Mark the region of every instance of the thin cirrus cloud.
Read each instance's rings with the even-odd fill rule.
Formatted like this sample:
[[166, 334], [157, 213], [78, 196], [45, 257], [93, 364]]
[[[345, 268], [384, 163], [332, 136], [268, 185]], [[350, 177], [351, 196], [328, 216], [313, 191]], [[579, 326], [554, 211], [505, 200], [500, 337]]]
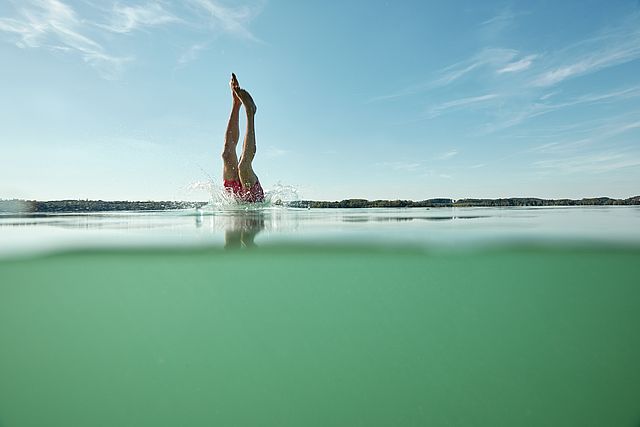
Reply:
[[[601, 31], [594, 36], [544, 55], [534, 53], [523, 56], [515, 50], [501, 49], [485, 49], [466, 60], [443, 69], [443, 74], [431, 83], [452, 85], [464, 76], [473, 82], [475, 92], [483, 90], [489, 94], [468, 96], [442, 101], [429, 109], [426, 118], [433, 119], [445, 113], [482, 109], [489, 116], [493, 116], [493, 120], [483, 123], [479, 132], [483, 134], [498, 132], [524, 123], [534, 118], [573, 107], [602, 104], [612, 104], [640, 97], [640, 87], [636, 86], [610, 89], [600, 93], [589, 93], [572, 97], [560, 96], [562, 83], [567, 80], [640, 59], [640, 15], [634, 15], [617, 26]], [[485, 72], [481, 74], [482, 69], [493, 70], [493, 74]], [[500, 102], [496, 103], [494, 98], [499, 98]]]
[[511, 24], [516, 16], [516, 14], [509, 8], [504, 9], [498, 14], [480, 23], [480, 26], [488, 26], [497, 25], [503, 26], [506, 24]]
[[476, 38], [483, 41], [485, 43], [492, 45], [496, 42], [499, 42], [504, 35], [517, 28], [518, 17], [530, 14], [524, 11], [514, 11], [511, 6], [505, 6], [499, 13], [480, 23], [477, 29]]
[[498, 35], [516, 24], [517, 18], [529, 14], [529, 12], [523, 11], [516, 12], [510, 7], [508, 6], [502, 9], [502, 11], [488, 19], [480, 23], [481, 30], [487, 35]]
[[496, 99], [501, 95], [494, 93], [483, 95], [463, 98], [445, 102], [431, 108], [428, 113], [428, 118], [434, 118], [448, 111], [461, 109], [476, 105], [483, 104]]
[[374, 164], [374, 166], [387, 169], [390, 169], [394, 171], [409, 172], [415, 172], [420, 170], [424, 167], [422, 164], [417, 162], [397, 161], [391, 162], [379, 162]]
[[[100, 76], [106, 79], [117, 79], [122, 73], [126, 64], [135, 60], [135, 54], [114, 54], [109, 47], [114, 41], [113, 34], [128, 35], [136, 31], [170, 25], [181, 25], [188, 30], [207, 34], [221, 32], [231, 36], [256, 42], [260, 41], [248, 28], [249, 22], [262, 11], [263, 3], [252, 6], [225, 6], [215, 0], [189, 0], [184, 3], [171, 4], [157, 1], [134, 5], [124, 5], [114, 1], [110, 9], [88, 1], [83, 3], [91, 14], [101, 16], [100, 20], [92, 19], [88, 16], [81, 16], [76, 9], [62, 0], [25, 0], [16, 4], [13, 16], [0, 16], [0, 40], [10, 42], [23, 49], [42, 49], [66, 53], [78, 56], [84, 62], [97, 70]], [[178, 59], [178, 64], [182, 65], [196, 58], [198, 52], [205, 48], [206, 44], [202, 43], [190, 46]]]
[[230, 35], [256, 42], [263, 42], [253, 34], [248, 28], [249, 23], [258, 15], [261, 13], [264, 3], [258, 3], [251, 6], [244, 5], [231, 8], [223, 5], [216, 1], [210, 0], [189, 0], [189, 4], [193, 6], [201, 17], [203, 16], [208, 19], [210, 25], [214, 27], [219, 28]]
[[612, 150], [595, 153], [537, 161], [533, 163], [534, 167], [545, 170], [549, 172], [569, 174], [576, 173], [602, 173], [620, 169], [640, 166], [640, 157], [635, 153], [624, 151], [610, 151]]
[[166, 10], [161, 4], [155, 3], [149, 3], [145, 5], [125, 6], [116, 3], [113, 8], [111, 20], [108, 24], [98, 24], [103, 28], [116, 33], [129, 33], [141, 28], [159, 26], [174, 23], [182, 22], [182, 20]]
[[549, 136], [552, 142], [537, 145], [519, 153], [514, 153], [510, 156], [524, 155], [535, 158], [530, 165], [537, 174], [544, 175], [566, 175], [580, 173], [603, 173], [640, 166], [640, 154], [634, 144], [629, 144], [629, 138], [624, 138], [616, 143], [615, 138], [631, 132], [637, 132], [640, 128], [640, 121], [636, 112], [615, 117], [604, 117], [596, 122], [574, 123], [563, 126], [559, 129], [549, 129], [542, 134], [538, 134], [535, 138], [544, 139]]
[[504, 67], [497, 70], [497, 73], [500, 74], [518, 72], [526, 70], [534, 63], [532, 62], [540, 56], [533, 53], [533, 55], [529, 55], [524, 58], [514, 62], [509, 63]]
[[437, 157], [437, 159], [442, 160], [450, 159], [458, 155], [459, 153], [459, 151], [455, 149], [453, 149], [443, 153]]
[[535, 76], [531, 83], [533, 86], [542, 87], [554, 86], [566, 80], [596, 72], [611, 67], [627, 63], [640, 58], [640, 14], [636, 13], [617, 26], [602, 31], [598, 34], [558, 51], [555, 56], [555, 61], [548, 65]]
[[572, 62], [564, 64], [542, 73], [535, 78], [532, 83], [535, 86], [546, 87], [558, 84], [565, 80], [575, 77], [592, 73], [609, 67], [623, 64], [634, 60], [640, 58], [640, 37], [636, 37], [634, 43], [617, 46], [607, 47], [594, 53], [590, 53], [578, 58]]
[[569, 129], [565, 132], [557, 131], [550, 134], [553, 142], [537, 145], [528, 150], [529, 152], [553, 155], [572, 153], [582, 150], [589, 146], [594, 147], [611, 144], [612, 139], [627, 133], [637, 131], [640, 127], [640, 120], [637, 114], [623, 115], [619, 117], [608, 117], [595, 126], [580, 124]]
[[[583, 104], [611, 103], [638, 96], [635, 89], [624, 90], [600, 95], [589, 95], [554, 103], [545, 102], [550, 98], [558, 95], [561, 91], [560, 87], [565, 81], [640, 59], [640, 14], [634, 14], [616, 25], [598, 32], [593, 36], [576, 43], [543, 54], [534, 52], [524, 53], [508, 48], [484, 48], [466, 59], [440, 69], [430, 80], [409, 86], [395, 93], [376, 97], [369, 101], [380, 101], [410, 96], [445, 87], [466, 87], [463, 92], [456, 90], [458, 97], [454, 99], [441, 99], [439, 103], [429, 108], [424, 118], [432, 119], [449, 112], [484, 108], [496, 117], [495, 123], [485, 123], [482, 133], [492, 132], [518, 125], [530, 119], [562, 109]], [[508, 11], [481, 23], [482, 27], [505, 21], [512, 22], [518, 14]], [[469, 91], [472, 86], [474, 91], [467, 96], [460, 96]], [[477, 92], [489, 94], [477, 96]], [[499, 96], [500, 104], [494, 102]]]
[[434, 87], [445, 86], [455, 82], [474, 71], [480, 70], [485, 67], [490, 67], [494, 68], [507, 66], [512, 60], [518, 56], [518, 51], [512, 49], [492, 48], [488, 48], [482, 50], [468, 59], [444, 68], [439, 72], [439, 76], [430, 84]]
[[200, 53], [208, 48], [208, 43], [196, 43], [188, 48], [182, 53], [178, 59], [177, 66], [178, 68], [182, 67], [191, 62], [197, 59]]
[[417, 84], [412, 85], [393, 93], [374, 97], [369, 100], [369, 102], [375, 102], [410, 96], [425, 92], [434, 89], [447, 86], [459, 81], [475, 72], [488, 69], [504, 68], [520, 54], [515, 49], [491, 48], [486, 48], [467, 59], [445, 67], [435, 73], [435, 77], [431, 80]]
[[85, 62], [97, 70], [102, 77], [109, 79], [117, 77], [122, 70], [123, 65], [132, 59], [127, 57], [112, 55], [100, 43], [90, 36], [85, 34], [86, 24], [77, 14], [73, 8], [58, 0], [35, 0], [24, 2], [18, 11], [17, 18], [0, 18], [0, 32], [7, 36], [20, 48], [38, 48], [75, 53]]
[[615, 103], [627, 100], [636, 99], [640, 97], [640, 86], [633, 86], [621, 89], [616, 89], [601, 93], [591, 93], [572, 98], [554, 103], [550, 102], [531, 102], [518, 108], [514, 107], [507, 116], [499, 116], [495, 123], [489, 123], [485, 126], [484, 133], [491, 133], [513, 127], [521, 124], [531, 119], [557, 111], [578, 106]]

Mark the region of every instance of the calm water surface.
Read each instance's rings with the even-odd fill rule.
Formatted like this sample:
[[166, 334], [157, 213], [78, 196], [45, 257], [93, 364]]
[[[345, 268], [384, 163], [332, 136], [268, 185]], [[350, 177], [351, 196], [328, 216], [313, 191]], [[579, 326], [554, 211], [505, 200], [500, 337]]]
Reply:
[[233, 243], [233, 235], [241, 233], [251, 234], [257, 246], [288, 243], [323, 244], [371, 244], [375, 246], [412, 247], [435, 249], [448, 249], [502, 245], [516, 242], [549, 244], [584, 243], [640, 244], [640, 207], [486, 208], [390, 209], [291, 209], [273, 207], [261, 209], [189, 210], [182, 211], [67, 214], [0, 215], [0, 256], [14, 256], [24, 252], [29, 255], [35, 252], [66, 248], [141, 247], [156, 247], [195, 246], [222, 247]]
[[596, 208], [498, 209], [236, 210], [0, 217], [0, 426], [175, 426], [179, 425], [288, 426], [470, 426], [640, 426], [640, 209], [633, 207]]

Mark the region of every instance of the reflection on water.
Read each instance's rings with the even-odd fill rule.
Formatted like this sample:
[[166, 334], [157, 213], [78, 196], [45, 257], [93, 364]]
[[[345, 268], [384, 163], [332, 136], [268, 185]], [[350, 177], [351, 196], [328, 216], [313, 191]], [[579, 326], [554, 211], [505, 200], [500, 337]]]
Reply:
[[264, 221], [264, 213], [257, 211], [255, 212], [247, 212], [240, 215], [234, 215], [229, 222], [228, 227], [225, 231], [225, 249], [251, 248], [256, 246], [254, 240], [256, 235], [265, 228]]
[[640, 240], [640, 207], [520, 208], [481, 208], [329, 209], [297, 209], [273, 206], [266, 208], [242, 208], [215, 210], [198, 210], [60, 214], [0, 215], [0, 255], [23, 251], [69, 247], [121, 246], [126, 245], [165, 246], [169, 245], [186, 246], [203, 245], [233, 248], [285, 242], [328, 243], [362, 243], [446, 247], [511, 242], [515, 239], [520, 241], [551, 242], [568, 240], [622, 242], [638, 244]]

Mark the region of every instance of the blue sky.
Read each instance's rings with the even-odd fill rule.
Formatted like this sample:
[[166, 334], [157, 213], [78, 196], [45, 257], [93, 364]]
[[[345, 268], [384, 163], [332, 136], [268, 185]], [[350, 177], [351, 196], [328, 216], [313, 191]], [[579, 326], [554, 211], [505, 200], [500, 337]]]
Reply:
[[206, 199], [207, 193], [190, 187], [211, 177], [220, 183], [222, 139], [231, 102], [228, 86], [229, 73], [234, 71], [259, 105], [256, 120], [258, 152], [253, 166], [267, 191], [279, 183], [296, 186], [303, 198], [332, 200], [352, 197], [425, 199], [435, 197], [627, 197], [640, 194], [640, 5], [637, 0], [587, 1], [326, 1], [322, 2], [187, 0], [182, 1], [8, 0], [0, 1], [0, 198], [185, 199]]

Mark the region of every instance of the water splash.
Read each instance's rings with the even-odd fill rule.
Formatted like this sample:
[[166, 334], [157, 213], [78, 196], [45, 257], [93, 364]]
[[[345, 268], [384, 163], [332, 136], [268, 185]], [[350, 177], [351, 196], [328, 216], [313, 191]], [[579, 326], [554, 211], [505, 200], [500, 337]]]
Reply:
[[265, 198], [263, 202], [257, 203], [249, 203], [239, 200], [226, 188], [219, 182], [212, 179], [204, 181], [199, 181], [191, 183], [187, 188], [188, 192], [199, 191], [206, 191], [209, 197], [209, 202], [200, 209], [207, 211], [216, 210], [257, 210], [274, 207], [287, 207], [294, 201], [300, 200], [300, 196], [296, 187], [292, 185], [282, 184], [280, 181], [270, 188], [265, 188]]
[[292, 185], [288, 185], [278, 182], [270, 189], [265, 193], [265, 201], [271, 205], [278, 206], [288, 206], [292, 202], [300, 200], [300, 196], [296, 187]]

